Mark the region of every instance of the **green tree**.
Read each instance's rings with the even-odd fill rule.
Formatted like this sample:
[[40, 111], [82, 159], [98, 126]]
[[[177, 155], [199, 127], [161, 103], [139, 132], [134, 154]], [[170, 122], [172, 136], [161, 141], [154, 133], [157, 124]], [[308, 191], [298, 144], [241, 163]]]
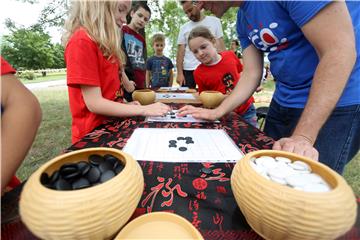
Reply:
[[24, 27], [17, 28], [13, 25], [7, 25], [11, 33], [8, 35], [4, 35], [2, 40], [1, 51], [2, 55], [6, 57], [10, 64], [19, 69], [40, 69], [49, 68], [54, 65], [54, 51], [53, 46], [51, 42], [51, 38], [39, 25], [28, 28], [22, 28]]
[[151, 44], [151, 39], [152, 35], [159, 32], [163, 33], [166, 37], [166, 44], [169, 45], [170, 53], [169, 59], [175, 59], [177, 50], [177, 39], [179, 31], [179, 26], [183, 25], [188, 20], [182, 9], [179, 4], [176, 0], [161, 1], [153, 0], [149, 0], [148, 3], [151, 8], [153, 13], [150, 22], [146, 28], [146, 41], [148, 44], [147, 51], [149, 56], [153, 55], [153, 50]]
[[53, 45], [53, 49], [54, 55], [53, 54], [54, 59], [54, 63], [52, 67], [53, 68], [65, 68], [64, 53], [64, 48], [61, 44], [57, 43]]

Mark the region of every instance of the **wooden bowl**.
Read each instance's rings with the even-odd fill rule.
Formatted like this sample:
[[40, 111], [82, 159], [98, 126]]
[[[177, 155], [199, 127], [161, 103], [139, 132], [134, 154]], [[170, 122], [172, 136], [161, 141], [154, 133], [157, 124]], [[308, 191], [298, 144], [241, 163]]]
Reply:
[[146, 105], [151, 104], [155, 102], [156, 95], [154, 91], [150, 89], [139, 89], [141, 90], [136, 90], [132, 93], [132, 97], [134, 101], [139, 101], [141, 105]]
[[[235, 165], [231, 177], [231, 185], [237, 204], [251, 227], [260, 235], [266, 239], [274, 239], [278, 240], [285, 239], [335, 239], [350, 230], [356, 219], [357, 209], [356, 199], [352, 190], [341, 176], [325, 165], [302, 156], [282, 151], [268, 150], [262, 150], [249, 153]], [[270, 156], [275, 157], [279, 156], [286, 157], [293, 161], [298, 160], [305, 162], [311, 166], [313, 172], [318, 174], [332, 187], [332, 191], [319, 193], [300, 191], [284, 185], [279, 184], [265, 178], [256, 172], [250, 164], [251, 159], [260, 157], [261, 156]]]
[[205, 108], [215, 108], [221, 104], [225, 97], [221, 92], [217, 91], [202, 91], [199, 96], [200, 100]]
[[[90, 148], [72, 152], [57, 157], [46, 163], [33, 173], [26, 183], [21, 194], [20, 203], [20, 215], [22, 220], [33, 234], [42, 239], [107, 239], [112, 238], [129, 219], [135, 210], [143, 192], [144, 184], [144, 180], [142, 171], [138, 163], [129, 155], [119, 150], [111, 148]], [[111, 179], [106, 182], [85, 189], [64, 191], [53, 190], [42, 185], [40, 178], [41, 174], [45, 172], [50, 175], [61, 166], [65, 163], [74, 163], [82, 160], [86, 160], [90, 154], [97, 154], [101, 155], [110, 154], [121, 160], [125, 166], [121, 172]]]

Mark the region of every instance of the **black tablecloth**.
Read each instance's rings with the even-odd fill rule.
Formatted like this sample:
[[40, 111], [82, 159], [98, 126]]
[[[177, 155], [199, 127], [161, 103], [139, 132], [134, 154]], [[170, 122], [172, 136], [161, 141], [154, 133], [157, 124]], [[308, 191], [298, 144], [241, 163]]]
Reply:
[[[262, 239], [249, 226], [236, 204], [230, 185], [230, 178], [234, 163], [178, 163], [143, 161], [138, 161], [144, 173], [145, 185], [143, 194], [136, 210], [132, 218], [146, 213], [158, 211], [166, 211], [178, 214], [189, 220], [201, 233], [205, 239]], [[246, 123], [236, 114], [232, 113], [221, 119], [220, 123], [176, 123], [144, 122], [144, 118], [113, 119], [106, 122], [92, 131], [81, 140], [69, 148], [65, 152], [92, 147], [108, 147], [122, 149], [133, 132], [136, 128], [192, 128], [221, 129], [225, 130], [242, 152], [246, 153], [260, 149], [268, 149], [272, 148], [273, 140], [262, 132]], [[34, 237], [24, 226], [14, 211], [9, 210], [17, 207], [17, 200], [20, 190], [16, 190], [5, 204], [12, 206], [7, 211], [8, 215], [14, 214], [13, 219], [2, 224], [2, 239], [30, 239]], [[341, 239], [359, 239], [359, 227], [360, 223], [358, 214], [357, 224]]]

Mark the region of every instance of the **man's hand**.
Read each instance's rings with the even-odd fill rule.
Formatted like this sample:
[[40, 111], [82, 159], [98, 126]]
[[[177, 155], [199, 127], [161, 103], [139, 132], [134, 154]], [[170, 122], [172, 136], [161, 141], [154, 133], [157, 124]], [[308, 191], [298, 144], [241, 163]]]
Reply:
[[201, 119], [213, 121], [218, 119], [219, 117], [217, 112], [216, 109], [207, 109], [196, 107], [189, 105], [183, 106], [185, 107], [180, 108], [177, 114], [180, 117], [190, 114], [193, 117], [197, 119]]
[[301, 155], [307, 157], [316, 161], [318, 161], [319, 154], [317, 150], [313, 147], [313, 144], [311, 140], [303, 136], [299, 135], [294, 135], [288, 138], [282, 138], [275, 142], [273, 146], [273, 150], [280, 150], [289, 152]]
[[177, 83], [181, 86], [180, 87], [186, 84], [186, 81], [184, 76], [181, 72], [180, 75], [178, 72], [177, 76], [177, 80], [176, 78]]
[[124, 81], [123, 85], [125, 90], [129, 93], [132, 93], [135, 89], [136, 83], [134, 81], [130, 81], [131, 80], [127, 81]]

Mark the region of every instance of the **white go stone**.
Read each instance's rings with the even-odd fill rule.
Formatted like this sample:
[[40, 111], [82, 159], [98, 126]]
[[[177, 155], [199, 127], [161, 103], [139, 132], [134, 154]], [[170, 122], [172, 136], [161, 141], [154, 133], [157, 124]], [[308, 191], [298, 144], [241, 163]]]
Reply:
[[285, 164], [291, 163], [291, 160], [285, 157], [275, 157], [275, 161], [276, 160], [279, 162], [287, 163]]
[[310, 192], [328, 192], [332, 189], [326, 184], [318, 183], [315, 184], [312, 183], [308, 184], [303, 187], [303, 191]]

